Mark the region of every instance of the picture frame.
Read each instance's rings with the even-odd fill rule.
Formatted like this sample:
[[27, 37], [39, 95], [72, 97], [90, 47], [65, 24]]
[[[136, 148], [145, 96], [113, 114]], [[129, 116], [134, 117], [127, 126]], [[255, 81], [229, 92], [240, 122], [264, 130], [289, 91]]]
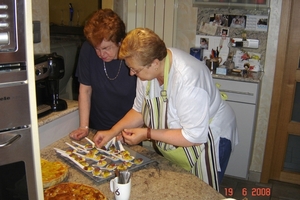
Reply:
[[229, 29], [227, 28], [221, 28], [221, 30], [220, 34], [222, 37], [226, 37], [229, 36]]

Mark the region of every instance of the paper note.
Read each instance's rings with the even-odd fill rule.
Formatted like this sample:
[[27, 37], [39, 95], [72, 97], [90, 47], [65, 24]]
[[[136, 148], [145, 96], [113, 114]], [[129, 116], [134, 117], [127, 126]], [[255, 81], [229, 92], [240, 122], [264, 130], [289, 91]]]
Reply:
[[218, 26], [214, 25], [211, 23], [201, 23], [199, 31], [204, 33], [207, 34], [211, 35], [215, 35], [217, 30]]

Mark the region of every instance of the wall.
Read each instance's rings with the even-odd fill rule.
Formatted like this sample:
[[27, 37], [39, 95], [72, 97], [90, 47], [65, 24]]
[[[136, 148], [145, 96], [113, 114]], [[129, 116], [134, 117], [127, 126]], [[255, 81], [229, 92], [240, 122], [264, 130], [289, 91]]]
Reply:
[[[69, 1], [65, 0], [32, 0], [32, 17], [34, 21], [40, 21], [41, 25], [41, 42], [34, 44], [34, 54], [41, 54], [50, 53], [50, 43], [49, 24], [52, 23], [59, 25], [61, 25], [62, 19], [65, 26], [69, 24], [69, 3], [72, 3], [74, 9], [73, 20], [73, 25], [76, 26], [78, 20], [78, 24], [82, 26], [87, 17], [93, 12], [98, 9], [98, 0], [89, 0], [88, 3], [83, 3], [82, 0], [73, 0]], [[79, 12], [79, 18], [78, 14]]]
[[32, 0], [32, 17], [33, 21], [40, 21], [41, 25], [41, 42], [39, 43], [34, 44], [34, 53], [37, 54], [41, 54], [50, 53], [50, 44], [49, 25], [49, 5], [48, 0]]
[[196, 29], [197, 25], [197, 14], [198, 8], [196, 7], [192, 7], [192, 0], [178, 0], [177, 3], [178, 3], [177, 16], [177, 24], [176, 29], [177, 27], [176, 40], [175, 47], [176, 47], [183, 50], [184, 51], [189, 52], [190, 48], [194, 46], [195, 42]]
[[72, 3], [73, 9], [73, 11], [74, 9], [72, 26], [83, 26], [86, 20], [93, 12], [98, 10], [98, 0], [90, 0], [86, 1], [78, 0], [49, 0], [49, 13], [50, 23], [52, 23], [58, 25], [70, 25], [69, 18], [70, 20], [69, 7], [69, 3]]
[[114, 2], [113, 0], [102, 0], [102, 8], [107, 8], [114, 9], [114, 4], [113, 6]]
[[268, 38], [266, 52], [265, 61], [264, 76], [262, 82], [259, 110], [258, 115], [256, 132], [254, 144], [254, 148], [252, 160], [250, 170], [257, 172], [261, 172], [262, 168], [265, 146], [268, 126], [272, 94], [274, 77], [278, 44], [279, 25], [281, 14], [281, 9], [283, 0], [271, 0], [270, 4], [271, 9], [270, 10], [269, 25]]

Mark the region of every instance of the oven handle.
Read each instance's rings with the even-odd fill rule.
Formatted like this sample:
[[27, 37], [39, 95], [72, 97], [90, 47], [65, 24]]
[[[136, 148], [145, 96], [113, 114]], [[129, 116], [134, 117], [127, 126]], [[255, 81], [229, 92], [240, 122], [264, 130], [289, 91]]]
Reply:
[[0, 143], [0, 148], [6, 147], [7, 146], [11, 144], [15, 141], [21, 137], [21, 135], [17, 134], [15, 135], [7, 140], [7, 141], [2, 142], [4, 143]]

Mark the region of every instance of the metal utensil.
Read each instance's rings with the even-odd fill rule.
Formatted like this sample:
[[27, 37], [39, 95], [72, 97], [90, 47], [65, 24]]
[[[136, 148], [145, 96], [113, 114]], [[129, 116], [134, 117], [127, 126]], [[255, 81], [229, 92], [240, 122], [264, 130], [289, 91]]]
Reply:
[[119, 176], [118, 183], [120, 184], [124, 184], [128, 183], [131, 177], [131, 172], [127, 171], [129, 170], [123, 170], [125, 171], [121, 171], [119, 172]]

